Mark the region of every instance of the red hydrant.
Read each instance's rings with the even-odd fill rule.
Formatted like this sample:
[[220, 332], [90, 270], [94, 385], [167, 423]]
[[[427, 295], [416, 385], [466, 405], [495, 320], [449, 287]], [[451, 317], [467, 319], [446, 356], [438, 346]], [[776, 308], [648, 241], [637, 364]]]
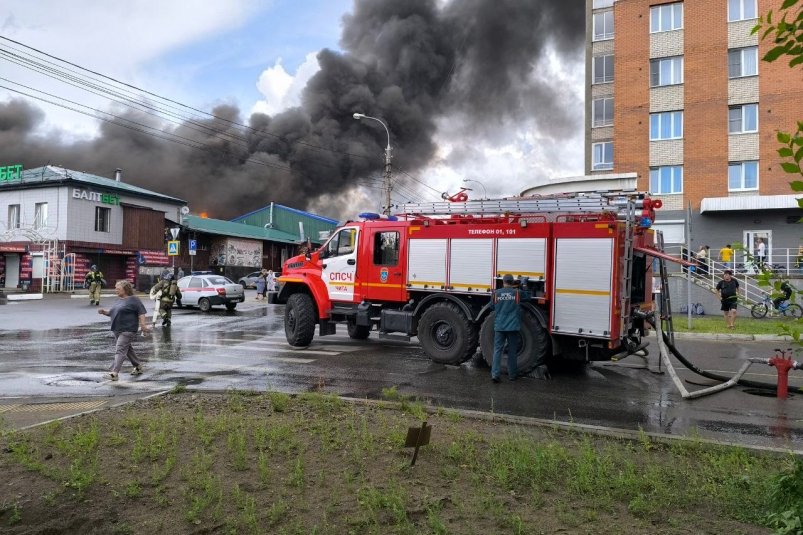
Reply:
[[768, 360], [768, 365], [776, 367], [778, 375], [777, 399], [787, 399], [788, 395], [788, 374], [791, 369], [803, 368], [803, 366], [795, 361], [791, 359], [792, 352], [791, 348], [785, 352], [776, 348], [776, 355]]

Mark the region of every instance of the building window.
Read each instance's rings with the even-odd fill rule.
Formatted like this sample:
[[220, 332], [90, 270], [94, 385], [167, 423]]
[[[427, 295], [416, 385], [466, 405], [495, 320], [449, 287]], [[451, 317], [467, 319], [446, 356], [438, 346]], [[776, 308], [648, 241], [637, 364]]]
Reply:
[[109, 232], [110, 222], [111, 209], [102, 207], [96, 207], [95, 212], [95, 232]]
[[676, 111], [674, 112], [667, 112], [650, 114], [650, 141], [678, 139], [683, 137], [683, 111]]
[[596, 9], [600, 9], [612, 7], [614, 3], [614, 0], [593, 0], [592, 8], [596, 10]]
[[729, 133], [749, 133], [758, 131], [758, 104], [747, 104], [729, 108]]
[[18, 203], [14, 205], [8, 205], [8, 217], [7, 228], [9, 229], [20, 228], [21, 214], [21, 207]]
[[683, 56], [672, 57], [653, 60], [650, 61], [650, 83], [652, 87], [681, 84], [683, 83]]
[[735, 162], [729, 164], [728, 182], [728, 187], [729, 191], [758, 190], [758, 161], [746, 161], [744, 162]]
[[598, 41], [612, 39], [614, 36], [614, 22], [613, 11], [604, 11], [606, 12], [594, 13], [593, 16], [593, 40]]
[[650, 193], [663, 195], [668, 194], [681, 194], [683, 191], [683, 166], [663, 166], [650, 169]]
[[593, 58], [594, 84], [613, 82], [613, 68], [614, 64], [613, 59], [613, 55], [606, 55], [604, 56], [598, 56]]
[[683, 29], [683, 2], [668, 4], [651, 7], [650, 20], [650, 32], [653, 33]]
[[748, 20], [757, 18], [757, 9], [756, 0], [729, 0], [728, 5], [728, 20], [733, 21]]
[[592, 126], [595, 127], [609, 126], [613, 124], [613, 108], [614, 100], [611, 96], [607, 98], [600, 98], [592, 100], [592, 107], [593, 117]]
[[34, 222], [34, 228], [37, 229], [43, 228], [47, 226], [48, 218], [48, 203], [35, 203]]
[[604, 142], [600, 143], [596, 143], [592, 144], [592, 155], [593, 159], [592, 166], [592, 170], [609, 170], [613, 168], [613, 142]]
[[729, 78], [735, 78], [758, 75], [758, 47], [749, 47], [729, 50], [728, 55]]

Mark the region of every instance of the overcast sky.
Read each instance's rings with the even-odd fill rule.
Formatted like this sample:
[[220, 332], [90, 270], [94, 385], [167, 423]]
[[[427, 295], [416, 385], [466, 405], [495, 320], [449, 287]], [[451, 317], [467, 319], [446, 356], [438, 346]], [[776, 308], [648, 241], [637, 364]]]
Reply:
[[[323, 48], [343, 52], [343, 16], [355, 9], [352, 0], [229, 0], [221, 2], [134, 0], [126, 3], [95, 0], [6, 0], [0, 18], [0, 34], [74, 63], [206, 111], [225, 103], [239, 110], [238, 122], [247, 122], [254, 111], [273, 116], [290, 107], [301, 105], [302, 90], [319, 69], [317, 55]], [[532, 85], [531, 105], [519, 105], [521, 113], [508, 109], [495, 120], [493, 113], [484, 117], [480, 129], [471, 106], [454, 106], [432, 118], [435, 128], [432, 136], [436, 149], [413, 174], [429, 187], [408, 180], [395, 199], [436, 200], [436, 191], [456, 192], [465, 178], [482, 182], [490, 196], [511, 195], [546, 179], [583, 174], [583, 62], [581, 46], [560, 47], [546, 41], [544, 51], [519, 82]], [[44, 120], [36, 124], [35, 135], [68, 144], [101, 135], [100, 121], [27, 98], [44, 113]], [[0, 59], [0, 77], [108, 111], [113, 107], [108, 101]], [[21, 97], [0, 88], [0, 104]], [[370, 204], [377, 191], [366, 189], [361, 202]], [[472, 182], [476, 197], [483, 193], [482, 187]], [[109, 176], [118, 163], [109, 161]], [[581, 41], [583, 25], [575, 27]], [[25, 90], [4, 80], [0, 84]], [[41, 166], [48, 160], [48, 154], [42, 154]], [[7, 49], [17, 45], [1, 42]], [[462, 92], [451, 91], [456, 99]], [[0, 116], [0, 135], [4, 125]]]

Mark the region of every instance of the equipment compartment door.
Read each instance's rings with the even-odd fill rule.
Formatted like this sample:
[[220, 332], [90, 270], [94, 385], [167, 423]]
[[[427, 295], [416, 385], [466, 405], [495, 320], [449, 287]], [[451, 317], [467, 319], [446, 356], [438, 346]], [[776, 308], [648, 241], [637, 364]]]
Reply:
[[555, 255], [552, 320], [552, 332], [604, 338], [610, 337], [612, 305], [612, 273], [614, 240], [610, 238], [560, 238], [555, 240]]
[[534, 280], [540, 280], [544, 279], [546, 257], [545, 252], [545, 238], [504, 238], [498, 240], [497, 253], [497, 261], [496, 276], [502, 276], [508, 274], [515, 276], [527, 276]]
[[446, 284], [446, 257], [448, 244], [446, 239], [411, 239], [409, 242], [407, 284], [410, 289], [444, 289]]
[[358, 228], [348, 227], [342, 229], [332, 236], [324, 247], [324, 257], [322, 261], [322, 267], [324, 282], [326, 283], [330, 300], [334, 302], [348, 302], [352, 303], [361, 301], [361, 295], [354, 290], [357, 280], [357, 249], [359, 232]]
[[493, 272], [493, 239], [452, 239], [450, 250], [449, 288], [456, 291], [488, 293], [492, 290]]

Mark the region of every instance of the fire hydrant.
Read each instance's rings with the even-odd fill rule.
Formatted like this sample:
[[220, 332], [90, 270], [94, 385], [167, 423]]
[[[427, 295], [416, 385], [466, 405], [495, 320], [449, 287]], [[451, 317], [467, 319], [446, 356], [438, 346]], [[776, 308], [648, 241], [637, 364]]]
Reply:
[[792, 349], [790, 348], [785, 351], [779, 349], [775, 349], [776, 354], [773, 358], [765, 359], [751, 358], [750, 361], [755, 362], [765, 363], [776, 368], [778, 375], [777, 399], [787, 399], [788, 395], [788, 375], [790, 370], [795, 369], [799, 369], [803, 370], [803, 362], [792, 361]]

